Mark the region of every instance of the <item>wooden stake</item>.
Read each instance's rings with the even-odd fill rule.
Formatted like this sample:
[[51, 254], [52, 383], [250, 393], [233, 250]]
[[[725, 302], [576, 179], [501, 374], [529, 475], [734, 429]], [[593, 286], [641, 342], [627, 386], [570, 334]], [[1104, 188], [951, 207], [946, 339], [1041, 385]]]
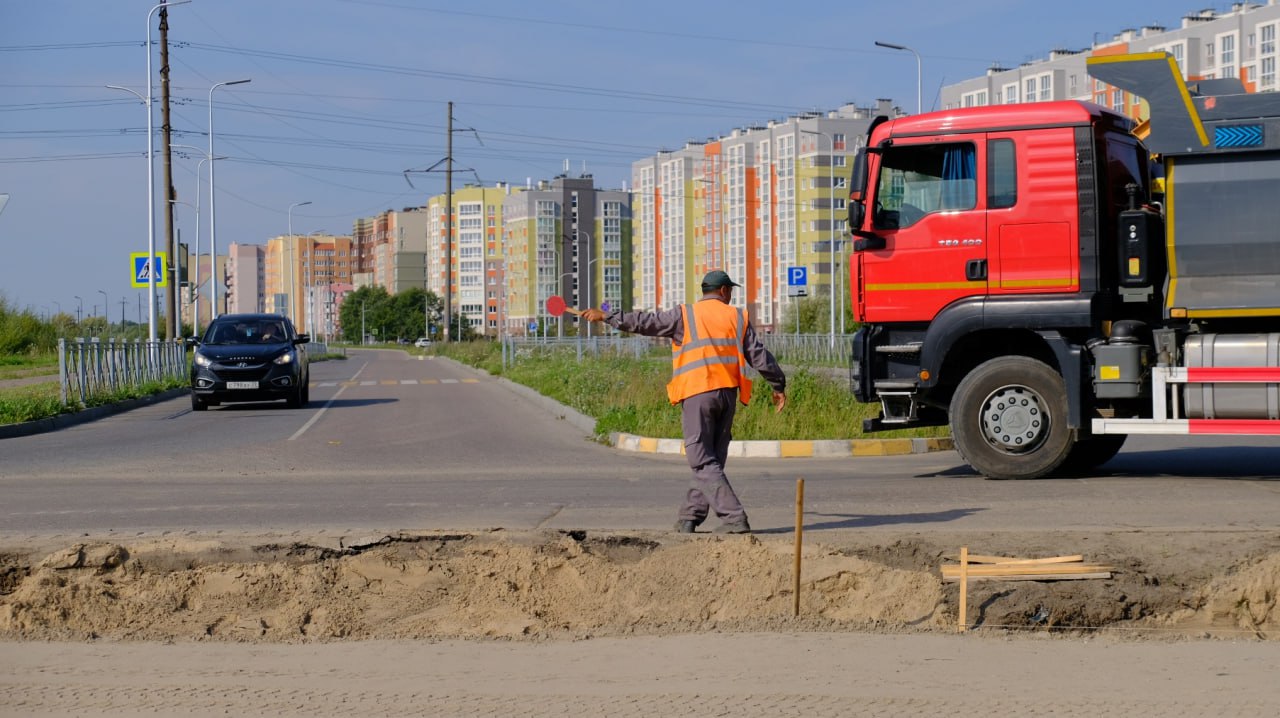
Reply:
[[963, 546], [960, 550], [959, 607], [958, 632], [965, 632], [967, 625], [967, 595], [968, 573], [968, 550], [967, 546]]
[[793, 614], [798, 617], [800, 613], [801, 567], [803, 524], [804, 478], [797, 478], [796, 493], [795, 530], [793, 602]]

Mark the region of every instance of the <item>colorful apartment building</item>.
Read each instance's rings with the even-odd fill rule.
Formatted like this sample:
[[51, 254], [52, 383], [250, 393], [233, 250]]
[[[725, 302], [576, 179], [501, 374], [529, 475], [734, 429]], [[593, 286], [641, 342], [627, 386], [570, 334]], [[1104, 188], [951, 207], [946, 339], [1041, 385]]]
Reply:
[[1280, 6], [1273, 0], [1264, 3], [1233, 3], [1229, 12], [1220, 13], [1211, 9], [1197, 10], [1182, 17], [1178, 28], [1171, 29], [1156, 25], [1124, 30], [1083, 50], [1052, 50], [1047, 58], [1021, 64], [1017, 68], [991, 67], [983, 77], [971, 78], [942, 88], [943, 109], [975, 106], [1063, 100], [1091, 101], [1142, 121], [1148, 112], [1139, 98], [1087, 76], [1085, 65], [1087, 57], [1144, 52], [1168, 52], [1174, 57], [1188, 83], [1210, 80], [1238, 80], [1247, 92], [1265, 92], [1280, 89], [1277, 77], [1278, 46], [1277, 36], [1280, 31]]
[[351, 283], [354, 258], [352, 237], [317, 233], [308, 235], [283, 235], [269, 239], [264, 254], [264, 305], [266, 311], [283, 314], [291, 319], [299, 331], [314, 335], [322, 334], [335, 310], [332, 291], [325, 289], [331, 285]]
[[830, 301], [832, 330], [842, 332], [839, 319], [848, 296], [845, 238], [847, 219], [847, 184], [852, 158], [874, 116], [901, 114], [888, 100], [880, 100], [876, 107], [860, 107], [850, 104], [833, 111], [808, 113], [756, 126], [739, 128], [713, 140], [689, 142], [680, 150], [664, 151], [632, 164], [635, 257], [631, 272], [634, 306], [647, 309], [668, 308], [700, 297], [700, 277], [711, 269], [723, 269], [744, 287], [734, 295], [734, 303], [748, 309], [754, 325], [769, 332], [780, 325], [784, 309], [799, 291], [788, 287], [794, 269], [804, 268], [806, 296], [826, 296]]
[[[505, 276], [497, 278], [503, 290], [498, 299], [505, 298], [497, 325], [505, 335], [562, 334], [575, 317], [551, 318], [546, 311], [547, 298], [561, 295], [568, 306], [580, 309], [608, 305], [626, 310], [631, 308], [632, 244], [632, 194], [626, 191], [596, 189], [591, 174], [574, 177], [562, 175], [508, 196], [504, 202], [502, 239], [505, 246]], [[582, 326], [582, 332], [587, 335], [600, 327]]]
[[468, 185], [452, 192], [454, 230], [451, 248], [446, 220], [446, 195], [438, 195], [430, 198], [427, 204], [427, 238], [425, 263], [428, 289], [444, 299], [448, 282], [450, 310], [458, 314], [479, 334], [497, 336], [503, 275], [503, 257], [502, 234], [504, 201], [516, 190], [505, 184], [490, 186]]

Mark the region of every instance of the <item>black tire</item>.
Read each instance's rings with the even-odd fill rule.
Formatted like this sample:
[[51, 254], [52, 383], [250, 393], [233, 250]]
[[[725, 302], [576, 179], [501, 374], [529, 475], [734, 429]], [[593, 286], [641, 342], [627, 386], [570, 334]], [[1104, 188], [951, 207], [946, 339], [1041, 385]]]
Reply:
[[302, 407], [302, 387], [298, 385], [287, 397], [286, 402], [286, 406], [291, 409], [296, 409]]
[[191, 395], [191, 405], [193, 411], [206, 411], [208, 407], [208, 403], [193, 392]]
[[1072, 434], [1067, 424], [1068, 409], [1063, 378], [1043, 362], [1028, 357], [1010, 356], [990, 360], [978, 366], [962, 380], [952, 399], [950, 410], [950, 420], [955, 446], [963, 458], [978, 472], [992, 479], [1029, 479], [1044, 476], [1061, 466], [1073, 446]]
[[1124, 445], [1127, 435], [1097, 435], [1076, 442], [1060, 468], [1061, 473], [1080, 473], [1089, 471], [1105, 463], [1116, 456]]

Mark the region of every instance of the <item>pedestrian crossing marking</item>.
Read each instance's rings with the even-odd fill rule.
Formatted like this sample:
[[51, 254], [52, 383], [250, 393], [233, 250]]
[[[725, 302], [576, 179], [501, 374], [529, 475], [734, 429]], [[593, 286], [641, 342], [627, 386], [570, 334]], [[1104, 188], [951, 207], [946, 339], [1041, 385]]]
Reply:
[[444, 379], [440, 380], [442, 384], [454, 384], [459, 383], [458, 380], [454, 379]]
[[415, 385], [419, 383], [417, 379], [410, 379], [408, 380], [400, 380], [399, 384], [406, 385]]

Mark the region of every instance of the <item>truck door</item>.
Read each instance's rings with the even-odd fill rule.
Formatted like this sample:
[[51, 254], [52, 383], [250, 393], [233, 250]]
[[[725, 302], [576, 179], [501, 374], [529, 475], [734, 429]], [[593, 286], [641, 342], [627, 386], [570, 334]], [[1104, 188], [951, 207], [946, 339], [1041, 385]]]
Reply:
[[1079, 248], [1078, 244], [1079, 204], [1076, 171], [1076, 149], [1073, 128], [1066, 127], [991, 133], [986, 136], [987, 203], [991, 295], [1073, 292], [1079, 288]]
[[884, 249], [862, 252], [861, 278], [866, 321], [879, 322], [929, 321], [945, 306], [961, 298], [986, 294], [988, 277], [985, 215], [977, 187], [983, 186], [984, 143], [980, 134], [896, 139], [876, 152], [874, 193], [869, 204], [873, 233], [884, 239]]

